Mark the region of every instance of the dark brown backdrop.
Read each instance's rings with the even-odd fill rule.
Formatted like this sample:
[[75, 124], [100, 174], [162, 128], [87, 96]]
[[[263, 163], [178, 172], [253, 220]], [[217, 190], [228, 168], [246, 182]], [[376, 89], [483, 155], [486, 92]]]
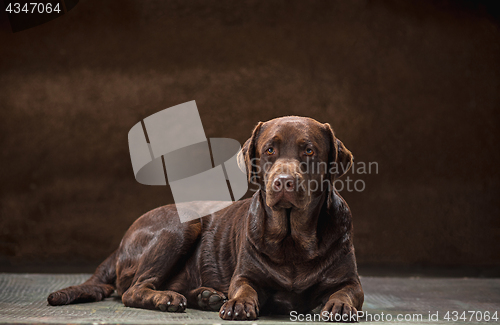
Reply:
[[196, 99], [207, 136], [235, 138], [243, 143], [257, 122], [284, 115], [304, 115], [332, 124], [339, 138], [352, 150], [358, 162], [378, 162], [379, 174], [350, 176], [366, 182], [365, 192], [342, 192], [353, 210], [355, 226], [355, 243], [359, 265], [464, 266], [483, 268], [500, 265], [499, 149], [500, 73], [500, 30], [496, 13], [488, 2], [446, 1], [195, 1], [86, 1], [56, 20], [22, 32], [11, 33], [4, 22], [0, 37], [0, 141], [1, 145], [0, 196], [0, 260], [3, 265], [25, 263], [96, 263], [108, 255], [118, 244], [125, 230], [140, 214], [172, 201], [168, 187], [145, 187], [134, 180], [128, 151], [127, 132], [136, 122], [162, 109]]

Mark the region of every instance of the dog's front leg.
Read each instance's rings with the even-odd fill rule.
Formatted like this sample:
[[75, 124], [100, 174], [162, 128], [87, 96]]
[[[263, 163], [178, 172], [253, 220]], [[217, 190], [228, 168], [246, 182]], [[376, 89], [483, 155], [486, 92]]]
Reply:
[[258, 296], [256, 289], [248, 278], [241, 276], [233, 276], [228, 293], [229, 300], [222, 306], [219, 312], [220, 317], [225, 320], [253, 320], [257, 319], [259, 313]]
[[321, 315], [326, 316], [327, 314], [329, 321], [340, 322], [354, 322], [358, 321], [357, 314], [361, 309], [364, 298], [364, 294], [359, 281], [347, 284], [341, 289], [330, 295], [324, 307], [322, 308]]

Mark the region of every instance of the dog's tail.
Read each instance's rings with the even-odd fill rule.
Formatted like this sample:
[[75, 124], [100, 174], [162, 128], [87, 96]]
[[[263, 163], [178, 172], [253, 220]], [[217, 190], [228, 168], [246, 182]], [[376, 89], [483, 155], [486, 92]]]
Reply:
[[49, 304], [54, 306], [59, 305], [64, 305], [74, 303], [89, 302], [100, 301], [109, 296], [115, 291], [116, 271], [116, 260], [117, 252], [115, 251], [103, 262], [98, 266], [91, 278], [82, 284], [68, 287], [50, 294], [47, 299]]

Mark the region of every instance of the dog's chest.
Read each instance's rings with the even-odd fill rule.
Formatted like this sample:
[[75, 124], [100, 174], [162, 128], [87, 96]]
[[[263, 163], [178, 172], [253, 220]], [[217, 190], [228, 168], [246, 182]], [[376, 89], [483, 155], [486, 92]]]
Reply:
[[307, 264], [281, 263], [277, 265], [268, 264], [263, 267], [265, 274], [262, 275], [270, 281], [269, 286], [280, 292], [285, 292], [286, 294], [300, 295], [305, 291], [317, 284], [317, 279], [315, 276], [314, 266]]
[[[267, 290], [263, 288], [266, 293], [265, 309], [272, 313], [283, 314], [287, 314], [292, 311], [303, 312], [309, 312], [319, 304], [315, 299], [318, 284], [317, 279], [314, 274], [316, 272], [311, 272], [310, 267], [302, 265], [296, 265], [290, 264], [273, 271], [273, 278]], [[313, 273], [312, 277], [309, 272]]]
[[278, 291], [268, 295], [266, 300], [264, 304], [264, 310], [271, 313], [282, 314], [287, 314], [293, 311], [302, 312], [308, 312], [316, 306], [312, 306], [313, 302], [309, 296], [303, 292], [299, 293], [286, 291]]

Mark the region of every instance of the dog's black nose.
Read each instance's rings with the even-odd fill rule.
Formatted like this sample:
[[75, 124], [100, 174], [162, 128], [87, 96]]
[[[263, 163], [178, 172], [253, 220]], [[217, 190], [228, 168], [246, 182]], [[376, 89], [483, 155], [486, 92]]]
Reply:
[[273, 186], [273, 190], [277, 192], [279, 192], [283, 190], [288, 191], [293, 191], [295, 188], [294, 179], [291, 175], [281, 174], [274, 179]]

